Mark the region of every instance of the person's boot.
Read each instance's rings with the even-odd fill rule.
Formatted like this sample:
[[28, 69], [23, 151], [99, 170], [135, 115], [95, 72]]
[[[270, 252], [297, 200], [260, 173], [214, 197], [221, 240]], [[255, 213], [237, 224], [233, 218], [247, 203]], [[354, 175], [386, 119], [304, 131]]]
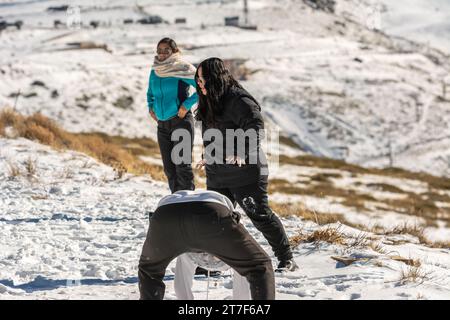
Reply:
[[279, 272], [294, 271], [298, 269], [299, 268], [294, 259], [284, 259], [279, 262], [278, 266], [275, 270], [275, 272]]

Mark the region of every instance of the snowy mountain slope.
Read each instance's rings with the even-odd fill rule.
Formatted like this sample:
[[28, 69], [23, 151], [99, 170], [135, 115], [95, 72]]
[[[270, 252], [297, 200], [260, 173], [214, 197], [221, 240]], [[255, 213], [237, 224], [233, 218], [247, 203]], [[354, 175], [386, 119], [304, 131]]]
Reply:
[[[140, 1], [139, 6], [121, 1], [109, 2], [97, 1], [80, 1], [80, 19], [84, 26], [80, 29], [52, 28], [54, 20], [65, 21], [71, 17], [64, 12], [47, 12], [46, 7], [62, 5], [63, 1], [41, 1], [25, 5], [12, 4], [2, 7], [2, 16], [8, 20], [24, 19], [23, 30], [6, 29], [1, 34], [1, 72], [3, 80], [0, 90], [0, 105], [15, 105], [18, 92], [17, 109], [26, 114], [40, 111], [56, 120], [68, 130], [77, 132], [96, 131], [127, 136], [149, 136], [155, 138], [155, 130], [146, 112], [145, 92], [155, 44], [163, 36], [172, 36], [178, 41], [188, 60], [197, 63], [210, 56], [219, 56], [225, 59], [244, 59], [250, 73], [243, 83], [263, 104], [268, 121], [312, 154], [329, 156], [364, 165], [389, 166], [389, 153], [393, 156], [395, 166], [442, 175], [447, 175], [449, 168], [449, 93], [444, 97], [443, 84], [450, 70], [448, 57], [433, 49], [372, 31], [348, 14], [349, 8], [360, 5], [358, 1], [338, 1], [336, 15], [314, 10], [299, 1], [250, 1], [250, 22], [259, 25], [257, 32], [223, 26], [223, 17], [241, 14], [241, 1], [209, 1], [205, 2], [173, 1], [168, 2]], [[124, 19], [137, 19], [147, 13], [158, 14], [171, 24], [150, 25], [123, 24]], [[75, 50], [69, 43], [92, 42], [107, 49]], [[187, 17], [187, 25], [172, 24], [176, 17]], [[87, 26], [92, 21], [100, 21], [97, 30]], [[36, 81], [42, 81], [45, 86], [32, 85]]]
[[[82, 154], [69, 151], [55, 151], [45, 146], [23, 139], [5, 139], [1, 138], [0, 168], [2, 196], [0, 200], [1, 220], [0, 299], [137, 299], [137, 263], [148, 225], [148, 210], [152, 210], [161, 196], [169, 192], [163, 183], [153, 181], [146, 176], [138, 177], [126, 175], [119, 180], [111, 169]], [[319, 225], [295, 216], [282, 218], [289, 236], [294, 238], [300, 234], [305, 238], [320, 230], [335, 230], [342, 240], [333, 243], [300, 241], [293, 254], [301, 269], [293, 273], [276, 275], [277, 299], [447, 299], [450, 293], [449, 249], [432, 249], [419, 244], [414, 236], [406, 235], [383, 236], [370, 233], [361, 238], [361, 231], [339, 224]], [[232, 285], [229, 271], [211, 280], [208, 299], [230, 299]], [[194, 282], [194, 294], [197, 299], [206, 299], [207, 278], [199, 275]], [[273, 257], [267, 243], [245, 216], [242, 223]], [[173, 288], [173, 261], [166, 272], [167, 299], [175, 299]], [[352, 258], [358, 260], [347, 267], [333, 260], [333, 256]], [[403, 262], [394, 260], [397, 255], [421, 265], [417, 271]], [[25, 165], [32, 158], [37, 167], [32, 176], [26, 174]], [[411, 283], [401, 273], [424, 275]], [[11, 177], [11, 165], [18, 166], [22, 174]]]
[[[290, 237], [301, 240], [294, 254], [301, 271], [277, 276], [277, 299], [449, 299], [449, 245], [434, 249], [435, 241], [449, 242], [449, 224], [450, 194], [446, 183], [410, 173], [381, 174], [370, 169], [353, 169], [328, 159], [313, 158], [305, 162], [305, 153], [342, 159], [365, 166], [384, 167], [394, 166], [446, 176], [450, 169], [449, 92], [443, 93], [443, 84], [450, 71], [450, 62], [446, 54], [426, 46], [372, 31], [350, 10], [362, 1], [338, 1], [336, 15], [314, 10], [300, 1], [250, 0], [250, 22], [258, 25], [257, 32], [223, 26], [223, 17], [241, 14], [242, 1], [141, 1], [137, 2], [93, 0], [77, 2], [84, 27], [80, 29], [54, 28], [53, 21], [69, 19], [65, 12], [47, 12], [47, 7], [68, 4], [58, 1], [10, 1], [0, 4], [0, 16], [9, 21], [24, 20], [22, 30], [9, 28], [0, 34], [0, 107], [15, 106], [20, 113], [29, 114], [39, 111], [57, 121], [64, 129], [74, 132], [102, 132], [112, 135], [156, 138], [156, 128], [147, 115], [145, 93], [156, 42], [165, 35], [175, 38], [188, 60], [197, 63], [212, 55], [237, 62], [245, 76], [244, 86], [261, 101], [268, 129], [281, 130], [282, 137], [289, 137], [300, 146], [301, 151], [289, 142], [280, 145], [281, 156], [279, 169], [271, 173], [271, 200], [276, 210], [283, 210], [283, 221]], [[148, 224], [146, 214], [167, 191], [166, 183], [129, 175], [119, 179], [113, 170], [84, 155], [70, 151], [57, 151], [24, 139], [13, 140], [0, 138], [0, 227], [0, 299], [61, 299], [66, 298], [137, 299], [137, 261]], [[211, 282], [209, 298], [230, 299], [231, 276], [226, 275]], [[346, 244], [311, 243], [305, 240], [325, 228], [334, 228]], [[152, 25], [123, 24], [123, 20], [143, 18], [147, 13], [160, 15], [171, 24]], [[198, 277], [193, 285], [196, 298], [206, 298], [206, 278]], [[167, 299], [174, 299], [172, 262], [167, 273]], [[357, 229], [331, 224], [320, 227], [313, 220], [341, 220]], [[268, 245], [247, 219], [244, 224], [269, 253]], [[331, 256], [346, 256], [358, 260], [345, 268]], [[71, 43], [93, 42], [100, 48], [79, 50]], [[365, 245], [358, 245], [362, 230], [367, 230]], [[403, 257], [416, 267], [391, 259], [398, 255]], [[173, 24], [176, 17], [187, 17], [187, 24]], [[151, 163], [161, 164], [156, 154], [145, 158]], [[28, 176], [26, 164], [36, 167], [36, 172]], [[426, 244], [416, 226], [425, 228]], [[88, 26], [91, 21], [101, 22], [97, 29]], [[323, 216], [340, 215], [338, 219], [328, 219]], [[20, 173], [12, 174], [16, 165]]]
[[382, 27], [386, 32], [406, 37], [410, 39], [424, 43], [450, 53], [449, 29], [450, 31], [450, 5], [448, 1], [444, 0], [424, 1], [420, 0], [408, 1], [406, 6], [404, 2], [396, 1], [397, 2], [383, 0], [387, 10], [383, 15], [382, 22]]

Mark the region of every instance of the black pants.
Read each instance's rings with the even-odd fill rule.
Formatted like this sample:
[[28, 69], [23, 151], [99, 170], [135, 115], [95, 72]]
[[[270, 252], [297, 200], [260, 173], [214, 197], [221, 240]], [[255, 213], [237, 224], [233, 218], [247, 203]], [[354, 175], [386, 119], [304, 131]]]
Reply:
[[191, 139], [191, 151], [193, 146], [194, 134], [194, 123], [192, 113], [188, 112], [184, 118], [182, 119], [177, 116], [166, 121], [158, 121], [158, 128], [157, 132], [158, 142], [163, 163], [165, 174], [168, 180], [170, 190], [173, 193], [179, 190], [195, 190], [193, 171], [191, 166], [192, 160], [192, 151], [191, 153], [189, 162], [175, 165], [170, 157], [173, 149], [179, 142], [170, 140], [175, 129], [185, 129], [190, 133]]
[[218, 192], [226, 196], [236, 205], [236, 201], [240, 205], [257, 229], [262, 233], [269, 243], [275, 255], [279, 261], [293, 258], [290, 246], [289, 241], [281, 221], [273, 212], [270, 208], [268, 202], [267, 188], [268, 184], [268, 180], [267, 176], [261, 176], [260, 180], [256, 183], [244, 186], [231, 188], [215, 188], [209, 187], [206, 189]]
[[164, 205], [157, 209], [150, 219], [150, 225], [139, 263], [139, 286], [141, 299], [163, 299], [165, 290], [163, 279], [168, 264], [177, 256], [186, 252], [207, 252], [219, 258], [247, 279], [250, 285], [252, 299], [270, 300], [275, 298], [275, 289], [273, 268], [269, 257], [256, 241], [238, 221], [231, 210], [222, 205], [209, 202], [190, 202]]

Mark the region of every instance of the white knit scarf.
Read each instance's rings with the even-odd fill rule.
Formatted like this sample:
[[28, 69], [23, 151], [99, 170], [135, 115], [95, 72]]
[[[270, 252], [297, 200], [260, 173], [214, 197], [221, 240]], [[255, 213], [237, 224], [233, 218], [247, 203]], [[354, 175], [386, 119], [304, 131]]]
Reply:
[[154, 59], [153, 68], [157, 76], [162, 77], [174, 77], [183, 78], [194, 79], [196, 68], [191, 64], [183, 60], [179, 52], [173, 54], [168, 58], [162, 62], [157, 59], [156, 55]]

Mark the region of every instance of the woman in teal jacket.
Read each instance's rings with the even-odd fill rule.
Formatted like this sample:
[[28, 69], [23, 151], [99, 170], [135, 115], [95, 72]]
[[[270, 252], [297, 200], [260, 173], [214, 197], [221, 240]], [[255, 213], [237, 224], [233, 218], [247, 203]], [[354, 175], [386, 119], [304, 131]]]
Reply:
[[147, 94], [147, 102], [150, 115], [158, 124], [157, 136], [165, 173], [167, 177], [170, 189], [172, 193], [180, 190], [195, 190], [194, 179], [191, 165], [192, 161], [190, 153], [189, 157], [189, 161], [184, 160], [182, 152], [179, 159], [172, 159], [171, 154], [174, 147], [183, 141], [172, 141], [171, 138], [174, 131], [178, 129], [184, 129], [189, 132], [191, 140], [191, 151], [193, 146], [194, 134], [194, 122], [191, 109], [198, 100], [198, 96], [196, 92], [189, 96], [189, 89], [191, 85], [196, 89], [195, 76], [196, 68], [191, 64], [182, 60], [180, 52], [174, 40], [167, 38], [160, 40], [157, 46], [157, 51], [149, 79], [149, 84]]

